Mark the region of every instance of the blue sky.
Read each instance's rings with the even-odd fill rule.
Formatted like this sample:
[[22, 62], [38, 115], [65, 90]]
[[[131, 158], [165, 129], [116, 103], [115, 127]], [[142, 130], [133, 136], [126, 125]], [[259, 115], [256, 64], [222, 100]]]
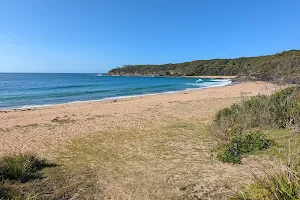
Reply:
[[228, 58], [269, 54], [291, 49], [300, 49], [300, 0], [183, 0], [61, 0], [2, 0], [0, 4], [0, 72], [106, 72], [110, 69], [125, 64], [153, 64], [172, 63], [202, 59], [221, 58]]

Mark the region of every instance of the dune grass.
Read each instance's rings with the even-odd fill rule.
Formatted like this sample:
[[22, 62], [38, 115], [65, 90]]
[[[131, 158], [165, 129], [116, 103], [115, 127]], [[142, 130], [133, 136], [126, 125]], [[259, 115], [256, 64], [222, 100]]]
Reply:
[[[13, 155], [5, 156], [0, 159], [0, 199], [14, 199], [16, 200], [21, 199], [28, 200], [35, 199], [36, 195], [31, 194], [33, 191], [33, 181], [38, 181], [42, 179], [43, 175], [42, 170], [46, 168], [55, 167], [56, 165], [49, 162], [45, 159], [28, 153], [26, 154], [17, 154]], [[24, 186], [27, 185], [31, 188], [28, 190], [27, 188], [25, 193], [19, 189]]]
[[0, 199], [17, 200], [51, 199], [57, 199], [66, 200], [72, 197], [78, 199], [93, 199], [96, 192], [95, 186], [96, 178], [94, 171], [90, 170], [89, 167], [72, 169], [64, 166], [50, 163], [44, 159], [28, 154], [19, 154], [17, 155], [7, 156], [2, 159], [1, 166], [2, 166], [1, 171], [2, 180], [0, 182]]
[[1, 179], [6, 179], [20, 181], [24, 182], [33, 179], [39, 178], [42, 175], [38, 172], [43, 168], [52, 166], [54, 165], [49, 163], [44, 159], [40, 158], [34, 155], [28, 154], [19, 154], [17, 155], [12, 155], [1, 158], [0, 163], [0, 175]]

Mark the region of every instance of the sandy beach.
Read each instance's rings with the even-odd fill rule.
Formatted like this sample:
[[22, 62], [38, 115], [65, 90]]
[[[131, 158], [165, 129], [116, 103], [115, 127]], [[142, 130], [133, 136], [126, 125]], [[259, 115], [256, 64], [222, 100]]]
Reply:
[[[250, 179], [250, 171], [255, 168], [251, 165], [232, 166], [228, 164], [224, 164], [210, 158], [210, 150], [215, 142], [208, 130], [207, 125], [211, 123], [214, 115], [217, 111], [250, 96], [261, 94], [269, 94], [282, 87], [270, 83], [260, 82], [245, 82], [227, 86], [165, 94], [152, 95], [97, 102], [74, 103], [45, 107], [5, 111], [0, 111], [0, 155], [31, 152], [51, 160], [59, 160], [63, 165], [75, 170], [77, 175], [86, 173], [77, 173], [80, 168], [88, 169], [92, 172], [93, 184], [96, 188], [93, 192], [88, 193], [97, 199], [167, 199], [175, 197], [185, 199], [194, 192], [208, 199], [213, 199], [221, 195], [233, 193], [233, 189]], [[249, 163], [253, 157], [249, 156]], [[229, 190], [228, 185], [232, 186]]]
[[170, 121], [183, 120], [194, 118], [206, 123], [210, 121], [216, 111], [237, 102], [242, 97], [256, 95], [260, 93], [270, 93], [280, 87], [270, 83], [258, 82], [248, 82], [229, 86], [187, 91], [177, 93], [153, 95], [98, 102], [74, 103], [45, 107], [6, 111], [0, 111], [0, 137], [1, 141], [0, 152], [1, 155], [17, 152], [33, 152], [50, 155], [55, 154], [56, 150], [76, 136], [89, 135], [87, 134], [113, 129], [120, 129], [124, 127], [132, 126], [142, 128], [150, 128]]

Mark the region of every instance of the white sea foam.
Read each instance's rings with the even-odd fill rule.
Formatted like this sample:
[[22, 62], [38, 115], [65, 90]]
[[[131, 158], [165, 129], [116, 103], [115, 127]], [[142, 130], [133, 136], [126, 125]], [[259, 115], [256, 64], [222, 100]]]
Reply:
[[232, 80], [230, 79], [215, 79], [205, 82], [200, 82], [196, 81], [195, 83], [186, 83], [187, 85], [196, 86], [200, 88], [200, 89], [203, 88], [216, 87], [225, 86], [231, 84], [232, 84]]

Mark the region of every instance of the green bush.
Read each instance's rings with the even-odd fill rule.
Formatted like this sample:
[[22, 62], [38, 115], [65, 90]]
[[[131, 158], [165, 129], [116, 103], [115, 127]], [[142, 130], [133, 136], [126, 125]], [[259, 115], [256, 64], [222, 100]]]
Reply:
[[223, 162], [227, 162], [236, 164], [241, 162], [241, 155], [253, 152], [257, 150], [267, 149], [269, 146], [270, 141], [266, 140], [262, 134], [260, 132], [256, 131], [257, 132], [251, 132], [247, 134], [235, 134], [227, 144], [226, 143], [224, 148], [222, 152], [217, 155], [218, 159]]
[[277, 155], [269, 164], [271, 165], [264, 165], [260, 170], [261, 172], [259, 176], [255, 173], [253, 173], [253, 177], [254, 183], [247, 185], [232, 198], [230, 199], [249, 199], [258, 200], [262, 199], [267, 200], [277, 199], [288, 200], [300, 200], [300, 165], [299, 142], [299, 136], [294, 134], [290, 134], [288, 140], [285, 145], [281, 148], [277, 150]]
[[39, 177], [40, 175], [38, 171], [45, 167], [52, 166], [45, 161], [45, 160], [32, 155], [26, 154], [18, 154], [20, 155], [7, 156], [2, 158], [0, 164], [0, 178], [4, 179], [15, 180], [26, 181], [30, 179]]
[[228, 108], [219, 111], [216, 115], [214, 122], [214, 134], [223, 140], [228, 141], [231, 139], [233, 133], [242, 131], [258, 127], [286, 128], [293, 129], [300, 129], [300, 87], [290, 87], [274, 94], [270, 96], [263, 95], [259, 95], [251, 98], [239, 104], [235, 104]]

